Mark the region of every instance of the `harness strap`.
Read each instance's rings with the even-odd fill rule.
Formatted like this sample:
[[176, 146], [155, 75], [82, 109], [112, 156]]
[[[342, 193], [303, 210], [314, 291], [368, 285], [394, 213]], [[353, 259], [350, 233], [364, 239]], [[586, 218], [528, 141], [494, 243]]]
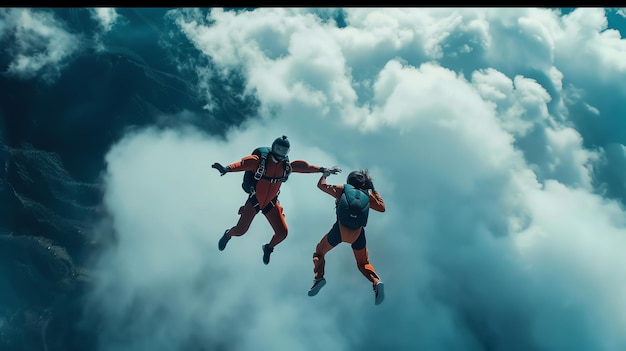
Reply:
[[[278, 194], [262, 209], [260, 208], [260, 204], [258, 200], [254, 194], [250, 194], [246, 202], [251, 204], [254, 208], [256, 213], [260, 212], [261, 210], [263, 214], [265, 214], [275, 207], [278, 200]], [[240, 211], [241, 213], [241, 208]]]
[[270, 183], [285, 182], [287, 181], [288, 177], [286, 176], [281, 177], [277, 178], [268, 177], [264, 175], [263, 174], [262, 179], [268, 180]]
[[269, 212], [272, 208], [276, 207], [276, 204], [278, 200], [278, 195], [277, 195], [262, 209], [262, 213], [265, 214]]
[[[261, 153], [259, 165], [256, 170], [254, 174], [254, 178], [257, 182], [261, 179], [267, 180], [272, 184], [280, 182], [286, 182], [292, 170], [291, 163], [287, 160], [283, 160], [284, 171], [283, 172], [283, 176], [275, 178], [266, 176], [265, 173], [266, 169], [266, 165], [267, 153]], [[253, 186], [250, 191], [250, 195], [254, 195], [256, 191]]]
[[254, 175], [254, 179], [258, 181], [259, 180], [264, 176], [265, 170], [265, 164], [267, 156], [267, 155], [263, 156], [262, 156], [260, 160], [259, 165]]
[[283, 176], [274, 178], [275, 177], [269, 177], [264, 174], [265, 170], [265, 158], [262, 159], [263, 168], [263, 172], [259, 178], [256, 178], [256, 175], [259, 174], [259, 170], [261, 166], [260, 166], [255, 175], [255, 179], [258, 180], [263, 179], [267, 180], [271, 183], [284, 182], [286, 182], [292, 170], [291, 164], [287, 161], [283, 162], [284, 167]]
[[260, 210], [260, 205], [254, 193], [251, 193], [248, 198], [246, 202], [246, 203], [250, 203], [254, 208], [256, 213], [258, 213]]

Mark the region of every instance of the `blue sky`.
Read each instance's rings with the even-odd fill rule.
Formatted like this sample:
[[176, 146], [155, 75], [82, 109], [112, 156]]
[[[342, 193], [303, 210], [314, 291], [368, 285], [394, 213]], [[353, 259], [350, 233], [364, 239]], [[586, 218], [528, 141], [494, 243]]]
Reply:
[[[580, 8], [564, 13], [552, 8], [352, 8], [341, 9], [261, 8], [239, 12], [216, 9], [176, 9], [166, 13], [183, 45], [191, 44], [206, 61], [180, 60], [179, 67], [195, 74], [207, 115], [222, 103], [209, 84], [239, 75], [244, 83], [243, 94], [259, 101], [257, 112], [241, 126], [229, 128], [224, 141], [192, 127], [134, 130], [115, 143], [105, 158], [106, 206], [112, 221], [95, 224], [103, 231], [115, 230], [121, 239], [94, 267], [100, 280], [90, 299], [90, 308], [106, 317], [101, 350], [174, 350], [195, 338], [236, 350], [348, 350], [405, 349], [474, 351], [481, 350], [617, 351], [626, 348], [626, 259], [623, 254], [626, 238], [626, 54], [624, 9]], [[242, 174], [220, 175], [209, 166], [214, 162], [231, 163], [284, 133], [291, 139], [291, 159], [303, 159], [320, 166], [339, 165], [345, 172], [327, 181], [340, 184], [351, 169], [368, 168], [387, 205], [387, 212], [370, 214], [367, 235], [371, 261], [387, 286], [385, 302], [375, 307], [370, 283], [358, 273], [349, 245], [340, 245], [327, 256], [327, 285], [314, 299], [305, 295], [313, 279], [311, 256], [316, 244], [333, 223], [333, 199], [316, 188], [317, 174], [296, 174], [283, 186], [280, 196], [289, 226], [289, 237], [275, 249], [268, 267], [261, 263], [261, 245], [271, 237], [270, 225], [259, 215], [246, 235], [232, 240], [224, 252], [217, 251], [217, 240], [237, 219], [237, 210], [246, 199], [240, 187]], [[54, 82], [87, 46], [109, 51], [107, 37], [125, 35], [126, 21], [114, 8], [89, 11], [100, 28], [87, 36], [69, 29], [61, 20], [44, 11], [24, 9], [0, 10], [0, 35], [12, 32], [17, 38], [6, 74]], [[340, 13], [346, 25], [335, 24]]]

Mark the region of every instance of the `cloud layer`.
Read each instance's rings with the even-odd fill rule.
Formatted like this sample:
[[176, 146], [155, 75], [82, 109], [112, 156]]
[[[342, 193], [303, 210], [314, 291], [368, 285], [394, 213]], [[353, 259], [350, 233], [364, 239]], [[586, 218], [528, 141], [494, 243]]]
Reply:
[[[147, 129], [130, 133], [107, 154], [106, 203], [119, 243], [99, 261], [100, 282], [93, 294], [91, 312], [104, 318], [101, 350], [231, 349], [236, 350], [347, 350], [408, 349], [441, 350], [620, 350], [626, 347], [626, 307], [622, 298], [626, 289], [624, 188], [626, 131], [622, 117], [626, 111], [626, 43], [617, 30], [609, 28], [605, 9], [581, 8], [564, 15], [555, 10], [526, 8], [411, 9], [355, 8], [344, 9], [264, 8], [248, 11], [174, 9], [168, 16], [189, 41], [210, 60], [211, 67], [197, 67], [198, 77], [240, 75], [245, 81], [245, 93], [261, 102], [257, 118], [229, 131], [226, 140], [218, 140], [193, 128]], [[276, 248], [269, 266], [261, 264], [261, 245], [271, 239], [271, 227], [260, 214], [244, 237], [232, 239], [224, 253], [217, 250], [217, 239], [237, 221], [237, 209], [245, 202], [240, 173], [221, 176], [209, 166], [214, 162], [231, 163], [284, 133], [292, 142], [291, 159], [303, 159], [320, 166], [340, 165], [345, 172], [328, 180], [339, 184], [351, 169], [369, 168], [389, 210], [371, 215], [367, 233], [371, 261], [388, 287], [385, 303], [375, 307], [370, 284], [358, 272], [349, 245], [340, 245], [327, 256], [327, 285], [314, 299], [305, 295], [312, 281], [312, 251], [334, 221], [332, 198], [316, 189], [317, 174], [294, 174], [280, 193], [290, 230], [288, 238]], [[57, 29], [54, 19], [24, 11], [18, 28], [48, 39], [47, 43], [66, 43], [71, 34], [46, 34], [31, 23], [47, 23]], [[31, 42], [23, 41], [10, 71], [38, 71], [21, 54]], [[114, 12], [103, 12], [102, 27], [115, 32]], [[63, 55], [52, 53], [37, 62], [62, 61]]]

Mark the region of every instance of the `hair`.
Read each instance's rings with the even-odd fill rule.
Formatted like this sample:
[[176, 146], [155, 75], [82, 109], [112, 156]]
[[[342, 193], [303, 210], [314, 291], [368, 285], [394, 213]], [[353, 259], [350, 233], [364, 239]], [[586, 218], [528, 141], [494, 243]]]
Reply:
[[367, 169], [358, 169], [360, 170], [355, 170], [349, 173], [347, 177], [347, 183], [359, 189], [364, 190], [373, 189], [373, 184], [372, 179]]

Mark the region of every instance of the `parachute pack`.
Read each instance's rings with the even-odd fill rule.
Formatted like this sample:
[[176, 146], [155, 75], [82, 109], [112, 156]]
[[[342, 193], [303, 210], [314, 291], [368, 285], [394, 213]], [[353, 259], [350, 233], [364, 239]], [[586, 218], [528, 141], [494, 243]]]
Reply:
[[369, 211], [369, 195], [364, 191], [356, 188], [349, 184], [344, 184], [344, 191], [337, 203], [336, 210], [337, 218], [341, 224], [349, 228], [354, 228], [365, 227], [367, 223]]
[[259, 147], [252, 151], [252, 155], [257, 155], [259, 158], [259, 166], [256, 171], [245, 171], [243, 178], [242, 187], [245, 192], [249, 194], [254, 193], [258, 180], [262, 179], [266, 179], [273, 183], [278, 182], [286, 182], [291, 172], [291, 165], [287, 156], [282, 162], [284, 163], [284, 172], [282, 177], [274, 178], [265, 176], [265, 168], [266, 160], [271, 148], [267, 147]]

